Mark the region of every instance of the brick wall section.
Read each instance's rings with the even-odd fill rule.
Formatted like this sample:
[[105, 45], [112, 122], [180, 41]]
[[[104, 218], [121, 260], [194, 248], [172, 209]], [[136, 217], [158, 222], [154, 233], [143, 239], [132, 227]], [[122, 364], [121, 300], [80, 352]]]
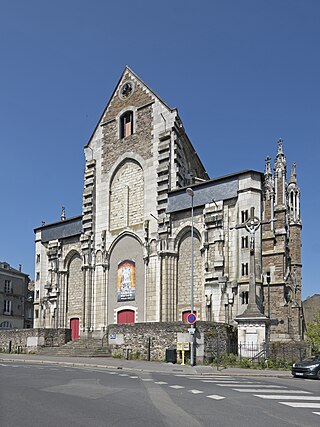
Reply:
[[140, 166], [136, 163], [132, 161], [127, 161], [120, 167], [114, 176], [111, 186], [110, 203], [110, 211], [111, 215], [110, 220], [110, 231], [141, 223], [143, 221], [144, 201], [144, 189], [143, 172]]
[[70, 319], [73, 317], [79, 317], [80, 313], [82, 313], [83, 295], [83, 272], [81, 268], [82, 267], [82, 263], [81, 259], [76, 257], [71, 262], [69, 267], [68, 296], [68, 311], [67, 309], [68, 318]]
[[[179, 249], [178, 268], [178, 282], [179, 286], [178, 293], [178, 306], [180, 310], [178, 314], [181, 321], [181, 311], [186, 308], [190, 309], [191, 287], [191, 237], [190, 232], [181, 240]], [[204, 298], [203, 293], [203, 288], [201, 279], [202, 273], [202, 263], [200, 249], [200, 241], [194, 236], [194, 294], [195, 308], [198, 318], [202, 315], [201, 310], [202, 306], [202, 302]]]
[[[71, 329], [36, 329], [7, 330], [0, 330], [0, 347], [1, 351], [7, 352], [9, 347], [9, 343], [11, 340], [11, 347], [13, 352], [17, 352], [19, 348], [23, 352], [36, 352], [38, 348], [45, 346], [52, 347], [59, 347], [71, 340]], [[27, 347], [27, 338], [37, 338], [38, 343], [38, 347]]]
[[[126, 350], [129, 349], [131, 356], [146, 360], [148, 356], [148, 339], [150, 336], [151, 344], [151, 360], [165, 360], [166, 349], [176, 349], [177, 333], [188, 333], [188, 325], [182, 322], [162, 322], [160, 323], [140, 323], [129, 325], [110, 325], [108, 328], [108, 334], [115, 333], [118, 335], [123, 333], [124, 341], [123, 345], [110, 345], [111, 350], [114, 355], [126, 356]], [[232, 348], [236, 348], [237, 338], [235, 329], [228, 325], [219, 323], [209, 322], [197, 322], [197, 336], [204, 333], [204, 360], [212, 360], [216, 353], [225, 354]]]
[[118, 91], [116, 92], [111, 101], [103, 117], [102, 122], [106, 122], [111, 120], [115, 118], [119, 113], [127, 107], [131, 105], [138, 107], [140, 107], [152, 101], [152, 97], [144, 91], [143, 92], [142, 87], [130, 78], [129, 73], [127, 73], [122, 77], [122, 82], [129, 80], [135, 85], [135, 89], [132, 95], [128, 99], [124, 100], [120, 99], [118, 95]]
[[[102, 120], [103, 126], [103, 137], [104, 143], [102, 158], [102, 163], [103, 171], [107, 173], [119, 157], [128, 151], [132, 151], [138, 154], [146, 160], [152, 157], [152, 137], [151, 133], [152, 127], [152, 105], [147, 105], [153, 101], [152, 97], [145, 92], [140, 86], [136, 84], [133, 94], [126, 100], [121, 100], [118, 96], [114, 96]], [[119, 113], [126, 110], [127, 107], [129, 110], [132, 105], [137, 109], [134, 113], [135, 131], [133, 134], [120, 140], [119, 137], [119, 124], [116, 120]], [[129, 78], [125, 75], [123, 81]]]

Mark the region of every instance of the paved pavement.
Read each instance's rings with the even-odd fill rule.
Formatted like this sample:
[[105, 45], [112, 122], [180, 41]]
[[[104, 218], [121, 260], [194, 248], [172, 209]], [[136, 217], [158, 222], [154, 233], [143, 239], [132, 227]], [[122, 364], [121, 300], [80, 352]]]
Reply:
[[248, 369], [228, 367], [229, 368], [199, 365], [192, 367], [185, 365], [161, 362], [154, 362], [135, 360], [118, 359], [110, 357], [107, 358], [103, 357], [66, 357], [50, 356], [31, 354], [12, 354], [0, 353], [0, 361], [25, 362], [52, 364], [59, 364], [77, 366], [87, 366], [114, 369], [121, 369], [144, 372], [174, 373], [193, 374], [201, 375], [202, 374], [208, 375], [212, 374], [216, 375], [220, 373], [225, 374], [242, 376], [275, 377], [291, 377], [291, 371], [271, 370], [267, 369], [263, 370], [255, 369]]

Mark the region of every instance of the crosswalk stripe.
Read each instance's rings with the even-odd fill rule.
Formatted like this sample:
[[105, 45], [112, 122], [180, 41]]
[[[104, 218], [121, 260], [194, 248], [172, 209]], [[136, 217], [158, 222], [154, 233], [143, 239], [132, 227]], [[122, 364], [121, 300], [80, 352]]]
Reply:
[[172, 387], [170, 388], [178, 389], [182, 389], [185, 387], [178, 385], [174, 385], [169, 387]]
[[254, 396], [265, 399], [279, 399], [298, 400], [319, 401], [320, 399], [320, 397], [318, 396], [304, 396], [286, 395], [257, 395], [255, 394]]
[[226, 398], [224, 396], [216, 395], [209, 395], [205, 397], [210, 398], [215, 400], [219, 400], [224, 399]]
[[157, 381], [159, 382], [155, 382], [155, 384], [164, 385], [169, 384], [167, 382], [161, 381]]
[[275, 393], [300, 394], [311, 394], [311, 392], [304, 391], [300, 390], [289, 390], [269, 389], [253, 389], [255, 388], [249, 389], [243, 389], [233, 388], [234, 391], [250, 393]]
[[148, 382], [153, 381], [153, 379], [147, 378], [143, 378], [142, 381]]
[[136, 376], [130, 376], [130, 378], [131, 378], [135, 379], [140, 377]]
[[[241, 382], [242, 383], [234, 384], [226, 384], [220, 383], [215, 385], [217, 385], [223, 387], [244, 387], [242, 388], [249, 387], [253, 388], [253, 384], [245, 384]], [[259, 384], [254, 384], [254, 386], [268, 388], [276, 389], [277, 388], [283, 388], [283, 386], [278, 386]]]
[[192, 390], [188, 390], [188, 392], [195, 394], [201, 394], [205, 392], [198, 390], [194, 389]]
[[124, 377], [130, 376], [127, 374], [119, 374], [119, 376]]
[[313, 414], [318, 415], [320, 415], [320, 412], [313, 412]]
[[278, 402], [281, 404], [286, 405], [291, 407], [308, 408], [320, 408], [320, 403], [302, 402]]

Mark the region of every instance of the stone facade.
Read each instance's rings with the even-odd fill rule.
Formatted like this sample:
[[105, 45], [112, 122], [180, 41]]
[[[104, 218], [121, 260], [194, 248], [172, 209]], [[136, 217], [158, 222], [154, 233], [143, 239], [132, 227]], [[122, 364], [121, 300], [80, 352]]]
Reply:
[[[286, 177], [286, 160], [280, 139], [273, 171], [268, 157], [265, 172], [249, 170], [214, 179], [209, 178], [187, 135], [176, 109], [172, 109], [151, 90], [133, 71], [126, 67], [85, 149], [86, 164], [84, 174], [83, 207], [81, 217], [66, 219], [63, 211], [59, 222], [36, 228], [36, 269], [39, 273], [36, 289], [35, 313], [37, 327], [77, 328], [81, 336], [102, 336], [109, 325], [136, 322], [179, 322], [190, 312], [191, 284], [191, 228], [194, 232], [194, 307], [199, 321], [212, 321], [236, 326], [235, 318], [244, 313], [248, 304], [248, 295], [252, 288], [260, 313], [271, 317], [270, 338], [274, 340], [301, 339], [299, 311], [301, 304], [301, 243], [300, 192], [296, 179], [296, 165], [292, 167], [289, 182]], [[251, 267], [250, 254], [251, 237], [247, 227], [251, 211], [261, 224], [255, 233], [254, 274], [254, 290], [250, 284]], [[186, 193], [186, 187], [192, 188], [193, 197]], [[191, 204], [193, 204], [193, 227], [191, 217]]]
[[0, 262], [0, 329], [15, 329], [32, 328], [33, 324], [33, 282], [30, 282], [29, 276], [21, 271], [13, 268], [6, 262]]

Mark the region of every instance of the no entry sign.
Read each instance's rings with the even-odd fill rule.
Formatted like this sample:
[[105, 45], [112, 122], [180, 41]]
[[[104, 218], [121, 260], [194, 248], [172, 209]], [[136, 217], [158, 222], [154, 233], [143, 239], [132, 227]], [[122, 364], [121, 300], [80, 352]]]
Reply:
[[195, 314], [193, 313], [189, 313], [187, 317], [187, 321], [189, 324], [193, 324], [195, 323], [197, 319]]

